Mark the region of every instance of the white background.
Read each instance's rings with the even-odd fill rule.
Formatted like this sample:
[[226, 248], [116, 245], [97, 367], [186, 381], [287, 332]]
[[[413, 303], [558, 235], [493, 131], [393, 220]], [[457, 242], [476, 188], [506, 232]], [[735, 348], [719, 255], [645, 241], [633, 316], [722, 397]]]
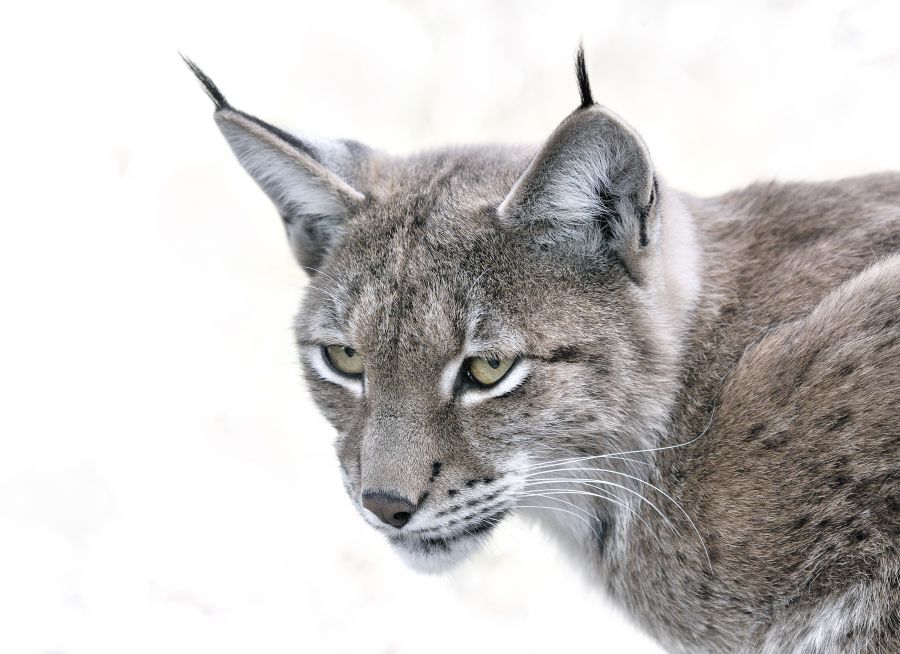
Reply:
[[444, 578], [409, 572], [354, 513], [340, 486], [329, 427], [317, 416], [302, 385], [289, 327], [305, 278], [292, 264], [276, 213], [234, 160], [211, 120], [211, 105], [175, 53], [181, 49], [207, 70], [234, 105], [277, 124], [325, 136], [348, 136], [397, 153], [454, 141], [540, 141], [578, 103], [571, 58], [582, 35], [596, 96], [641, 130], [663, 175], [680, 188], [707, 195], [760, 178], [826, 178], [900, 167], [900, 13], [896, 2], [545, 2], [256, 2], [24, 3], [4, 7], [0, 28], [0, 219], [0, 652], [56, 654], [252, 652], [650, 652], [656, 648], [585, 585], [542, 535], [511, 521], [479, 557]]

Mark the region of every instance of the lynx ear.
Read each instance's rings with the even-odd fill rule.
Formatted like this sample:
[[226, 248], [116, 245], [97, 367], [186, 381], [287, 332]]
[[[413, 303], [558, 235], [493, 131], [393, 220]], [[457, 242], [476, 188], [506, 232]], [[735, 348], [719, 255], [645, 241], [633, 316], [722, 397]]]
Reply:
[[364, 199], [364, 195], [350, 184], [368, 151], [364, 146], [352, 142], [299, 138], [244, 112], [233, 109], [213, 82], [188, 58], [183, 58], [216, 106], [214, 118], [240, 163], [271, 199], [282, 217], [291, 248], [300, 265], [313, 274], [327, 252], [335, 246], [340, 236], [344, 221], [353, 207]]
[[656, 230], [656, 185], [650, 157], [640, 137], [623, 121], [607, 110], [593, 103], [583, 60], [583, 53], [579, 50], [577, 69], [582, 105], [559, 125], [521, 176], [498, 209], [501, 224], [528, 228], [544, 243], [560, 243], [589, 251], [605, 253], [622, 262], [633, 279], [640, 280], [640, 255], [652, 241]]

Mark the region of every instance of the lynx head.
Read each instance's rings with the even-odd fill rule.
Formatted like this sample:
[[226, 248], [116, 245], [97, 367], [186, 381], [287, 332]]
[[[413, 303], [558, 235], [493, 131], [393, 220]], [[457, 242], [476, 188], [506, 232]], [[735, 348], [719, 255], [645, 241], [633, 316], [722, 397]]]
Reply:
[[[695, 290], [689, 251], [690, 234], [675, 198], [658, 179], [643, 141], [623, 121], [593, 102], [580, 51], [577, 65], [582, 104], [559, 125], [542, 147], [464, 147], [395, 158], [352, 141], [327, 141], [294, 135], [235, 109], [197, 67], [189, 63], [215, 103], [215, 120], [242, 165], [269, 196], [280, 213], [294, 256], [311, 277], [296, 323], [297, 341], [313, 398], [337, 431], [336, 447], [346, 491], [363, 517], [418, 569], [441, 569], [465, 557], [505, 515], [519, 507], [563, 522], [576, 537], [604, 535], [615, 527], [620, 502], [584, 510], [575, 495], [554, 499], [540, 473], [559, 470], [545, 464], [651, 448], [670, 405], [681, 324]], [[582, 511], [544, 511], [562, 501]], [[605, 459], [627, 470], [627, 460]]]

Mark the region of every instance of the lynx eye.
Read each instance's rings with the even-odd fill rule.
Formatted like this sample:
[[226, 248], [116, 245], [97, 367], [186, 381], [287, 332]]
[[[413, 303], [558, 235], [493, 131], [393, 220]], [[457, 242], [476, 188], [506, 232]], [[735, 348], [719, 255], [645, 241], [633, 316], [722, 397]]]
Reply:
[[515, 362], [515, 359], [509, 358], [505, 359], [489, 358], [470, 358], [466, 364], [466, 370], [470, 378], [477, 384], [483, 387], [493, 386], [505, 377]]
[[341, 373], [346, 375], [355, 376], [361, 375], [364, 370], [364, 364], [361, 355], [354, 349], [348, 346], [340, 345], [331, 345], [323, 348], [326, 360], [332, 368]]

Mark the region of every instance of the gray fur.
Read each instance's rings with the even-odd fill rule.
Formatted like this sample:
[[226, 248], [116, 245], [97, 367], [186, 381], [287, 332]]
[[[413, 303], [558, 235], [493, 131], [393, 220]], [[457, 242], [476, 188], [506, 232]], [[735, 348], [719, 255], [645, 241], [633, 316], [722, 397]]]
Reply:
[[[900, 175], [884, 174], [820, 184], [761, 184], [703, 200], [670, 189], [654, 170], [646, 148], [634, 131], [605, 109], [588, 104], [567, 118], [543, 147], [455, 147], [402, 158], [339, 144], [317, 145], [290, 137], [226, 106], [216, 117], [238, 157], [281, 208], [317, 225], [289, 237], [301, 263], [318, 269], [297, 317], [297, 338], [313, 397], [339, 433], [336, 445], [345, 484], [353, 504], [415, 567], [440, 570], [470, 555], [504, 516], [516, 510], [545, 524], [616, 602], [670, 651], [897, 652], [900, 643]], [[467, 356], [520, 357], [518, 385], [493, 397], [465, 387], [454, 375]], [[364, 490], [407, 498], [417, 509], [402, 529], [382, 524], [360, 504]], [[319, 349], [334, 344], [351, 345], [365, 360], [365, 380], [348, 380], [328, 370]]]

